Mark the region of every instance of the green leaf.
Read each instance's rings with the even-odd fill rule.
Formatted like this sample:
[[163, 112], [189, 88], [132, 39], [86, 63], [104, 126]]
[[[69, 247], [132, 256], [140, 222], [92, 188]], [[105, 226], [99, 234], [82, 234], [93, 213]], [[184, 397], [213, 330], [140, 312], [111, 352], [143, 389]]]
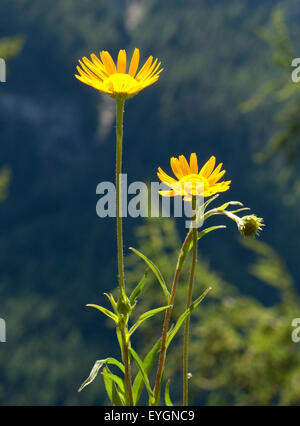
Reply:
[[112, 294], [104, 293], [104, 294], [109, 300], [115, 312], [116, 314], [117, 312], [117, 303], [114, 298]]
[[147, 257], [137, 250], [131, 247], [130, 246], [130, 250], [131, 250], [144, 260], [145, 262], [150, 268], [151, 269], [158, 280], [160, 284], [167, 299], [168, 300], [169, 300], [170, 294], [167, 288], [166, 284], [162, 275], [160, 271], [156, 265], [149, 259]]
[[121, 363], [117, 360], [113, 358], [106, 358], [108, 359], [98, 360], [96, 361], [91, 371], [89, 376], [83, 383], [78, 390], [79, 393], [81, 390], [92, 382], [93, 382], [102, 366], [108, 364], [113, 364], [117, 366], [124, 374], [125, 370], [125, 369], [122, 363]]
[[118, 319], [117, 315], [116, 315], [112, 312], [105, 308], [101, 306], [93, 304], [89, 304], [85, 306], [88, 306], [93, 307], [97, 309], [103, 313], [107, 316], [114, 320], [117, 324], [118, 323]]
[[173, 403], [171, 402], [170, 395], [170, 389], [169, 391], [170, 384], [170, 380], [168, 380], [166, 385], [165, 392], [165, 402], [166, 406], [173, 406]]
[[[201, 239], [204, 235], [208, 234], [208, 233], [217, 229], [223, 229], [227, 227], [224, 225], [219, 225], [217, 226], [213, 226], [205, 229], [199, 232], [198, 233], [197, 240]], [[191, 246], [189, 249], [189, 251], [192, 246], [192, 243]]]
[[203, 211], [205, 211], [209, 204], [217, 198], [219, 197], [219, 194], [217, 194], [213, 196], [208, 199], [203, 205]]
[[[156, 357], [161, 345], [161, 337], [155, 344], [146, 356], [143, 361], [144, 371], [148, 374], [149, 374], [153, 367], [155, 363]], [[133, 398], [135, 406], [137, 404], [141, 394], [144, 387], [144, 382], [143, 377], [141, 372], [139, 371], [134, 381], [132, 391], [133, 389]]]
[[122, 396], [123, 398], [125, 395], [125, 385], [123, 379], [118, 376], [112, 373], [106, 365], [103, 370], [105, 369], [106, 373], [105, 374], [109, 375], [110, 379], [114, 381], [116, 384], [119, 392]]
[[211, 287], [210, 287], [205, 290], [201, 296], [194, 301], [191, 305], [179, 318], [176, 323], [174, 328], [168, 332], [167, 343], [166, 341], [166, 346], [167, 348], [179, 330], [181, 326], [184, 322], [185, 320], [191, 313], [201, 302], [207, 294], [211, 289]]
[[108, 368], [106, 366], [103, 370], [103, 374], [104, 382], [107, 394], [114, 406], [123, 406], [124, 404], [121, 396], [114, 381], [113, 381], [110, 373]]
[[247, 210], [251, 210], [252, 209], [246, 207], [244, 208], [243, 208], [235, 210], [230, 211], [230, 212], [235, 214], [236, 213]]
[[226, 203], [225, 203], [219, 207], [216, 208], [216, 210], [224, 210], [230, 205], [236, 205], [243, 206], [243, 204], [241, 202], [237, 201], [230, 201]]
[[145, 385], [148, 392], [149, 398], [152, 402], [153, 399], [153, 392], [151, 388], [148, 376], [144, 366], [143, 362], [138, 355], [131, 346], [130, 349], [130, 351], [138, 366], [141, 374]]
[[140, 293], [146, 281], [149, 269], [147, 268], [141, 280], [135, 288], [131, 294], [129, 298], [130, 303], [133, 304], [136, 298]]
[[171, 305], [167, 305], [167, 306], [162, 307], [151, 310], [145, 313], [140, 316], [135, 324], [130, 328], [129, 332], [129, 336], [131, 336], [138, 327], [147, 319], [158, 313], [171, 307]]
[[[197, 240], [199, 240], [205, 235], [212, 231], [216, 230], [217, 229], [223, 229], [227, 227], [224, 225], [219, 225], [217, 226], [213, 226], [205, 229], [199, 232], [198, 233]], [[185, 259], [186, 256], [191, 249], [192, 249], [193, 245], [193, 240], [191, 239], [190, 243], [184, 255], [183, 259]]]

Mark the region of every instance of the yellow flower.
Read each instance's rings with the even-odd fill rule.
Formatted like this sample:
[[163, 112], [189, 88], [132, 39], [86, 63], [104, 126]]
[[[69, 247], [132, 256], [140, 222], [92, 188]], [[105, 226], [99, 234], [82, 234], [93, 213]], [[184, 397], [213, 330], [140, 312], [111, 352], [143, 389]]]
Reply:
[[168, 176], [159, 166], [157, 176], [161, 181], [171, 188], [171, 190], [158, 191], [163, 196], [172, 197], [178, 195], [183, 196], [185, 201], [191, 201], [193, 195], [208, 197], [215, 194], [229, 190], [230, 181], [218, 182], [226, 172], [225, 170], [221, 170], [223, 164], [221, 163], [214, 169], [216, 161], [216, 158], [212, 155], [199, 172], [197, 157], [195, 153], [191, 153], [189, 164], [186, 159], [182, 154], [179, 158], [172, 157], [170, 162], [173, 172], [177, 179]]
[[127, 61], [125, 50], [120, 50], [118, 55], [117, 66], [114, 62], [108, 51], [100, 51], [100, 58], [91, 53], [91, 61], [86, 56], [79, 60], [80, 66], [76, 66], [79, 74], [74, 76], [79, 80], [114, 98], [122, 98], [126, 99], [136, 94], [148, 86], [154, 83], [158, 80], [160, 72], [164, 69], [159, 69], [161, 64], [157, 59], [153, 60], [151, 55], [137, 74], [140, 56], [139, 49], [135, 48], [127, 73], [126, 68]]

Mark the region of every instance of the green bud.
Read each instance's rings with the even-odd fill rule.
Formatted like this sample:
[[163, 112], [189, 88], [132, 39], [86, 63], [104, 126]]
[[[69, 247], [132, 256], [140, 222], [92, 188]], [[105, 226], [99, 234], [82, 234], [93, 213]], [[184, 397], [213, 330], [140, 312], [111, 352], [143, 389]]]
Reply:
[[121, 297], [120, 298], [117, 303], [117, 310], [119, 314], [127, 315], [132, 309], [132, 307], [128, 298], [125, 299]]
[[246, 237], [254, 236], [255, 235], [259, 235], [259, 233], [262, 229], [262, 226], [266, 226], [262, 223], [263, 219], [256, 216], [256, 215], [252, 214], [252, 215], [245, 216], [239, 219], [238, 224], [238, 229], [241, 234]]

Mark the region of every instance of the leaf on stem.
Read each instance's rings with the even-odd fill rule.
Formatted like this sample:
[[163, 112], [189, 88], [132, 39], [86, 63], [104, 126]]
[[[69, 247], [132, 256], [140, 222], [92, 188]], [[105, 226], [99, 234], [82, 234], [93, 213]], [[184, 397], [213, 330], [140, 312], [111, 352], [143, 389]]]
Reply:
[[112, 319], [117, 323], [118, 323], [118, 319], [117, 315], [116, 315], [112, 312], [105, 308], [101, 306], [93, 304], [89, 304], [85, 306], [88, 306], [93, 307], [97, 309], [103, 313], [107, 316]]
[[150, 268], [147, 268], [141, 280], [135, 288], [131, 294], [129, 298], [130, 304], [134, 305], [135, 300], [140, 293], [146, 281], [149, 269]]
[[158, 280], [167, 299], [168, 302], [170, 295], [170, 294], [168, 290], [164, 279], [159, 269], [153, 262], [140, 252], [137, 250], [131, 247], [130, 246], [130, 250], [131, 250], [144, 260], [146, 263], [150, 268], [151, 269]]
[[165, 402], [166, 406], [173, 406], [173, 403], [171, 402], [170, 395], [170, 388], [169, 390], [170, 384], [170, 378], [167, 382], [165, 389]]
[[88, 385], [92, 382], [93, 382], [103, 365], [111, 364], [116, 365], [124, 374], [125, 370], [125, 369], [122, 363], [121, 363], [117, 360], [113, 358], [107, 358], [105, 359], [96, 361], [91, 371], [89, 376], [82, 384], [78, 390], [78, 392], [82, 391], [84, 387]]
[[110, 399], [114, 406], [124, 406], [123, 398], [119, 392], [115, 383], [107, 367], [106, 366], [103, 370], [103, 374], [104, 382], [108, 397]]
[[174, 328], [168, 332], [166, 347], [168, 347], [187, 317], [191, 315], [192, 311], [198, 306], [207, 294], [212, 288], [210, 287], [205, 290], [201, 296], [194, 301], [191, 305], [179, 318], [176, 323]]
[[112, 294], [104, 293], [104, 294], [109, 300], [115, 312], [116, 314], [117, 312], [117, 303], [114, 298]]
[[130, 328], [129, 332], [129, 336], [131, 336], [138, 327], [147, 319], [158, 313], [167, 309], [171, 307], [171, 305], [167, 305], [167, 306], [162, 307], [151, 310], [145, 313], [140, 316], [135, 324]]
[[203, 211], [205, 211], [209, 204], [217, 198], [219, 197], [219, 194], [217, 194], [213, 196], [208, 199], [203, 205]]
[[[149, 374], [155, 363], [156, 357], [161, 345], [161, 337], [155, 344], [146, 356], [143, 361], [144, 371], [148, 374]], [[132, 391], [133, 389], [133, 398], [135, 405], [137, 404], [141, 394], [144, 387], [144, 382], [143, 377], [141, 372], [139, 371], [134, 381]]]
[[136, 353], [132, 347], [130, 347], [130, 351], [138, 366], [144, 383], [148, 392], [149, 397], [150, 405], [154, 398], [153, 392], [151, 388], [148, 376], [143, 362], [140, 358], [138, 354]]

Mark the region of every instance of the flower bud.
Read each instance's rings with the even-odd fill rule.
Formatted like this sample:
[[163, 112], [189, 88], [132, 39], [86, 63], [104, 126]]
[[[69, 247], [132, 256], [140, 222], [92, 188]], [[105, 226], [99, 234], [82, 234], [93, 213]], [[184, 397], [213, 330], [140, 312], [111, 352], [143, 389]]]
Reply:
[[128, 298], [125, 299], [121, 297], [120, 298], [117, 303], [117, 310], [119, 314], [127, 315], [131, 310], [132, 308], [130, 302]]
[[263, 230], [262, 229], [262, 226], [264, 226], [263, 221], [263, 219], [256, 216], [256, 215], [252, 214], [252, 215], [245, 216], [241, 218], [240, 219], [238, 223], [238, 229], [241, 234], [246, 237], [254, 236], [255, 235], [259, 235], [259, 231]]

